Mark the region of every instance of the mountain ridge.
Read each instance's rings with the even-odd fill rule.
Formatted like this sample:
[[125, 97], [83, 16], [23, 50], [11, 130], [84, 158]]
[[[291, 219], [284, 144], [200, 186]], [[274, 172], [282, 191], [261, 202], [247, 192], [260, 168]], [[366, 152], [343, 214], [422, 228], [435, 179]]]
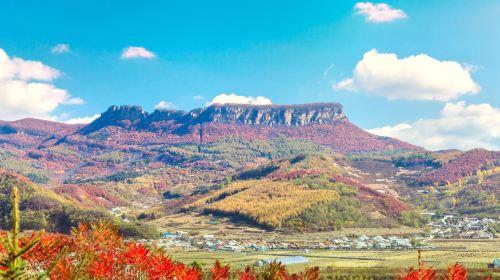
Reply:
[[274, 126], [298, 126], [314, 124], [332, 124], [339, 120], [347, 119], [343, 112], [342, 104], [336, 103], [312, 103], [310, 104], [269, 105], [227, 104], [213, 104], [206, 107], [194, 109], [188, 112], [180, 110], [162, 109], [157, 109], [150, 113], [143, 110], [142, 107], [135, 105], [110, 106], [101, 116], [85, 127], [80, 130], [79, 133], [87, 134], [109, 125], [113, 125], [127, 128], [148, 129], [154, 123], [163, 122], [170, 123], [170, 125], [186, 126], [207, 123]]
[[141, 144], [207, 143], [228, 135], [240, 136], [248, 139], [261, 140], [282, 136], [298, 139], [306, 139], [318, 144], [325, 145], [339, 152], [354, 152], [396, 150], [423, 150], [423, 148], [392, 138], [378, 136], [365, 131], [349, 121], [340, 103], [319, 103], [283, 105], [216, 104], [188, 111], [158, 109], [149, 114], [139, 106], [133, 105], [111, 106], [97, 119], [86, 125], [73, 125], [35, 120], [7, 122], [0, 122], [0, 144], [4, 143], [22, 148], [66, 144], [93, 147], [123, 148]]

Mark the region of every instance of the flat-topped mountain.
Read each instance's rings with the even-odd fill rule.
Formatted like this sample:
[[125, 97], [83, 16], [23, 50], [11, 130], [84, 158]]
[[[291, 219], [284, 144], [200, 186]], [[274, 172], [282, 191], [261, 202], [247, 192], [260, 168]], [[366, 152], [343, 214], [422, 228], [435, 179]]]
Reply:
[[423, 149], [396, 139], [374, 135], [363, 130], [349, 121], [343, 111], [342, 105], [338, 103], [315, 103], [311, 104], [279, 105], [214, 104], [207, 107], [187, 111], [161, 109], [148, 113], [139, 106], [132, 105], [112, 106], [93, 122], [86, 125], [72, 125], [33, 119], [29, 119], [12, 122], [0, 122], [0, 142], [19, 147], [47, 147], [64, 143], [78, 146], [107, 148], [132, 148], [138, 145], [188, 143], [209, 143], [228, 136], [237, 136], [252, 140], [264, 140], [281, 136], [293, 139], [305, 139], [321, 145], [325, 145], [337, 151], [348, 152], [397, 150], [421, 150]]
[[248, 124], [274, 126], [297, 126], [315, 124], [331, 124], [346, 118], [343, 113], [343, 109], [341, 105], [337, 103], [315, 103], [313, 104], [285, 105], [251, 105], [229, 104], [215, 104], [205, 108], [193, 111], [189, 114], [198, 122], [210, 122], [240, 124]]
[[[211, 142], [226, 136], [239, 136], [249, 139], [267, 139], [279, 136], [283, 136], [295, 139], [306, 139], [318, 144], [326, 145], [336, 150], [344, 152], [392, 150], [417, 150], [421, 148], [395, 139], [373, 135], [363, 130], [349, 122], [343, 111], [342, 105], [338, 103], [314, 103], [312, 104], [278, 105], [213, 104], [207, 107], [195, 109], [188, 112], [177, 110], [156, 110], [152, 113], [148, 113], [138, 106], [112, 106], [97, 119], [79, 130], [77, 135], [90, 135], [104, 129], [120, 128], [122, 130], [110, 132], [116, 136], [107, 138], [119, 143], [128, 142], [132, 139], [138, 140], [135, 144], [152, 142], [157, 143], [183, 143], [187, 142], [202, 143]], [[62, 139], [66, 141], [76, 141], [75, 137]], [[120, 135], [127, 132], [129, 135]]]
[[150, 114], [146, 112], [139, 106], [112, 106], [97, 119], [89, 125], [80, 130], [81, 133], [89, 133], [110, 125], [131, 128], [146, 129], [151, 127], [153, 123], [164, 122], [185, 126], [196, 124], [209, 123], [241, 125], [282, 126], [300, 126], [314, 124], [332, 124], [340, 120], [346, 119], [341, 105], [337, 103], [316, 103], [312, 104], [284, 105], [255, 105], [233, 104], [214, 104], [208, 107], [195, 109], [189, 112], [177, 110], [170, 110], [158, 109]]

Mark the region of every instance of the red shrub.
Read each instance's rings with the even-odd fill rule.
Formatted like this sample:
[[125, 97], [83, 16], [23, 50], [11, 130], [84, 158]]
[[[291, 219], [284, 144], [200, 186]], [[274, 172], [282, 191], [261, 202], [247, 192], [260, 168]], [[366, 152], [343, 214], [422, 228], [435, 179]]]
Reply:
[[219, 261], [217, 259], [214, 265], [210, 270], [210, 271], [212, 275], [212, 280], [224, 280], [229, 279], [230, 275], [230, 269], [229, 265], [222, 266]]

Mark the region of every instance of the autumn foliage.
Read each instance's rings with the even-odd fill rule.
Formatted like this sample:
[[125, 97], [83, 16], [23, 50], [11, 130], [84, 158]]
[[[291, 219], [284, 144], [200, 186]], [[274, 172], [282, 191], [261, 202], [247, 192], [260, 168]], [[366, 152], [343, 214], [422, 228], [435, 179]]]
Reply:
[[482, 149], [473, 149], [461, 155], [455, 159], [441, 167], [421, 176], [417, 181], [421, 184], [427, 184], [431, 185], [433, 184], [444, 185], [448, 183], [453, 183], [458, 181], [463, 177], [475, 175], [479, 170], [493, 168], [491, 167], [497, 166], [500, 161], [500, 152], [490, 151]]
[[[132, 241], [125, 241], [115, 228], [111, 224], [103, 222], [90, 226], [81, 225], [73, 229], [70, 235], [48, 233], [26, 236], [20, 239], [20, 245], [29, 244], [36, 237], [37, 243], [27, 253], [22, 255], [22, 260], [27, 264], [24, 268], [26, 275], [35, 277], [39, 271], [51, 271], [47, 278], [54, 279], [147, 279], [160, 280], [165, 279], [188, 280], [204, 279], [204, 272], [195, 265], [189, 266], [173, 260], [160, 249]], [[289, 274], [284, 265], [278, 262], [273, 262], [260, 273], [268, 279], [310, 279], [308, 280], [319, 279], [319, 268], [309, 268], [298, 274]], [[218, 260], [208, 272], [212, 280], [223, 280], [236, 278], [242, 280], [256, 280], [258, 275], [253, 269], [249, 267], [241, 271], [237, 271], [232, 275], [230, 265], [222, 265]], [[7, 252], [4, 248], [0, 246], [0, 257], [4, 257]], [[0, 271], [8, 268], [1, 264]]]
[[[205, 273], [196, 265], [189, 266], [173, 260], [160, 249], [132, 241], [125, 241], [115, 228], [106, 222], [101, 222], [91, 226], [81, 225], [73, 230], [71, 235], [65, 235], [49, 233], [35, 234], [21, 238], [18, 245], [23, 246], [30, 243], [36, 237], [38, 241], [27, 253], [22, 256], [27, 275], [34, 276], [41, 271], [49, 271], [48, 279], [153, 279], [199, 280], [203, 279], [222, 280], [234, 279], [245, 280], [255, 280], [259, 279], [272, 280], [313, 280], [320, 279], [320, 271], [318, 267], [306, 268], [303, 272], [294, 274], [289, 273], [285, 266], [278, 262], [273, 262], [265, 266], [257, 272], [251, 267], [233, 272], [229, 265], [223, 265], [217, 260], [213, 266]], [[447, 272], [439, 273], [433, 268], [422, 267], [418, 269], [401, 270], [397, 280], [467, 280], [467, 271], [465, 267], [459, 264], [448, 266]], [[0, 246], [0, 259], [5, 257], [6, 252], [5, 248]], [[0, 264], [0, 271], [4, 271], [8, 268]]]
[[438, 275], [437, 271], [432, 268], [427, 268], [423, 266], [419, 269], [410, 268], [410, 269], [406, 271], [402, 269], [399, 276], [398, 276], [397, 280], [467, 280], [467, 270], [463, 265], [459, 264], [449, 265], [447, 271], [442, 274], [443, 275]]

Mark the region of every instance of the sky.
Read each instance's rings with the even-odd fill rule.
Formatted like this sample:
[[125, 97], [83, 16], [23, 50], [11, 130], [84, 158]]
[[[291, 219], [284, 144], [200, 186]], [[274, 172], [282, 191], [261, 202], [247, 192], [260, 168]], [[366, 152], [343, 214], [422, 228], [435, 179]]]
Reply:
[[43, 1], [7, 0], [0, 2], [0, 88], [0, 119], [11, 120], [32, 117], [72, 123], [87, 123], [112, 105], [136, 104], [149, 111], [159, 108], [189, 110], [214, 103], [293, 104], [320, 102], [341, 102], [350, 121], [366, 130], [379, 135], [395, 137], [432, 150], [456, 148], [465, 150], [479, 147], [500, 150], [500, 27], [500, 1], [440, 0], [408, 0], [376, 2], [364, 2], [343, 0], [313, 1], [173, 1]]

